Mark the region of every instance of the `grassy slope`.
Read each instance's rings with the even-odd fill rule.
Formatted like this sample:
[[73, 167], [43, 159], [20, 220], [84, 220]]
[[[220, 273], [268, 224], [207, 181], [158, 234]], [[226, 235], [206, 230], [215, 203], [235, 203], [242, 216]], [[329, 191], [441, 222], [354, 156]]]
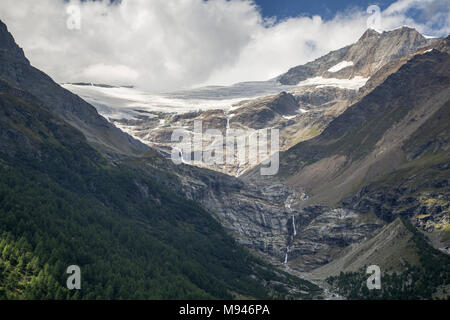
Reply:
[[[351, 299], [415, 299], [450, 298], [450, 294], [446, 290], [450, 285], [450, 256], [443, 253], [433, 248], [423, 234], [418, 231], [406, 220], [398, 219], [380, 232], [379, 236], [391, 237], [387, 233], [394, 232], [390, 249], [388, 242], [384, 246], [376, 247], [372, 239], [361, 244], [357, 248], [372, 252], [371, 259], [367, 259], [365, 266], [359, 268], [356, 264], [340, 272], [339, 275], [328, 277], [327, 281], [337, 289], [339, 293]], [[373, 264], [379, 265], [382, 271], [381, 280], [381, 290], [367, 290], [366, 281], [369, 276], [365, 272], [367, 266]], [[394, 265], [397, 259], [402, 265]], [[349, 262], [350, 260], [345, 257], [344, 261]]]

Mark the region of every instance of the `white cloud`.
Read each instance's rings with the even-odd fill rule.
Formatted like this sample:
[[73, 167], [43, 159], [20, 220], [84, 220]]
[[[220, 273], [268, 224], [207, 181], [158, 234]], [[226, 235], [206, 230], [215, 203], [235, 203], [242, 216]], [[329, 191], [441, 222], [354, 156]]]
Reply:
[[[391, 29], [403, 25], [414, 27], [422, 33], [427, 35], [442, 36], [447, 36], [450, 32], [450, 9], [448, 0], [399, 0], [388, 7], [383, 13], [383, 25], [385, 29]], [[418, 21], [409, 16], [411, 13], [415, 13], [415, 17]]]
[[[68, 16], [66, 12], [67, 3], [57, 0], [0, 0], [0, 17], [7, 25], [34, 65], [48, 73], [58, 82], [86, 81], [113, 84], [133, 84], [148, 90], [166, 90], [205, 84], [229, 84], [240, 81], [263, 80], [277, 76], [291, 67], [311, 60], [326, 53], [356, 41], [366, 28], [367, 13], [363, 10], [348, 10], [325, 22], [318, 16], [311, 17], [301, 16], [276, 22], [262, 18], [257, 6], [251, 0], [150, 0], [123, 0], [121, 6], [108, 5], [108, 1], [100, 2], [70, 2], [81, 6], [81, 30], [69, 30], [66, 26]], [[406, 23], [429, 35], [443, 35], [448, 33], [449, 10], [439, 4], [444, 1], [434, 0], [399, 0], [382, 13], [382, 29], [391, 29]], [[410, 7], [422, 11], [427, 18], [423, 25], [406, 16]], [[441, 21], [439, 29], [435, 30], [437, 21]]]
[[104, 79], [118, 79], [123, 84], [136, 82], [139, 76], [138, 72], [123, 65], [114, 65], [97, 64], [88, 66], [83, 72], [81, 77], [84, 79], [89, 79], [91, 83], [95, 83], [108, 82]]

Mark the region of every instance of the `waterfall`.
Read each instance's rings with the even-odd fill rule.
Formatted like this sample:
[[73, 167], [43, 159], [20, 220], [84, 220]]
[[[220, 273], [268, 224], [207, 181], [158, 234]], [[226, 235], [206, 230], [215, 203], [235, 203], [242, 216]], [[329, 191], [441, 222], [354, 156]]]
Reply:
[[288, 262], [288, 254], [290, 250], [289, 246], [287, 246], [287, 250], [286, 251], [284, 264], [287, 264]]
[[297, 231], [296, 233], [295, 220], [295, 216], [293, 216], [292, 219], [293, 233], [295, 237], [297, 233]]

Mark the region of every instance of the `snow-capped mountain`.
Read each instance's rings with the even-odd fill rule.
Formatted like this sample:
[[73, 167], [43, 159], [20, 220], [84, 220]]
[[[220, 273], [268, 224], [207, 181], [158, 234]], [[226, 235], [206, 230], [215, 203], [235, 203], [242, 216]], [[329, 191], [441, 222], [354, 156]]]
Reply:
[[316, 79], [314, 83], [320, 86], [320, 80], [325, 84], [331, 80], [336, 83], [337, 79], [358, 79], [360, 80], [369, 78], [384, 65], [394, 60], [412, 53], [418, 49], [437, 41], [437, 39], [431, 38], [426, 38], [414, 29], [406, 26], [386, 32], [380, 33], [372, 29], [367, 30], [356, 43], [335, 51], [306, 64], [292, 68], [286, 73], [277, 78], [281, 84], [290, 85], [296, 85], [310, 79]]
[[[424, 37], [414, 29], [403, 27], [392, 31], [379, 33], [371, 29], [367, 30], [356, 43], [330, 53], [312, 62], [293, 68], [273, 80], [237, 83], [231, 86], [212, 86], [161, 93], [148, 93], [132, 87], [115, 87], [104, 85], [80, 84], [63, 84], [65, 88], [75, 93], [96, 107], [98, 112], [124, 131], [147, 144], [168, 153], [172, 149], [171, 134], [175, 128], [192, 132], [194, 121], [201, 120], [207, 128], [219, 129], [224, 132], [228, 126], [254, 130], [269, 128], [279, 129], [281, 133], [280, 148], [285, 150], [302, 141], [313, 137], [318, 134], [336, 117], [365, 94], [366, 90], [361, 90], [373, 75], [385, 65], [437, 40]], [[248, 163], [228, 166], [208, 166], [208, 168], [235, 175], [241, 174], [251, 167]], [[278, 106], [286, 103], [290, 105], [291, 112], [285, 113]]]

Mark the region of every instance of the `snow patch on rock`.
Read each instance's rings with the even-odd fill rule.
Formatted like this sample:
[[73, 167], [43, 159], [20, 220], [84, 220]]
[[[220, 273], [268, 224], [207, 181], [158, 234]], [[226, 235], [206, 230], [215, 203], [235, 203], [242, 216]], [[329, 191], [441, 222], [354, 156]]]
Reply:
[[301, 87], [306, 86], [312, 86], [317, 88], [328, 87], [336, 87], [344, 89], [357, 90], [366, 84], [369, 78], [365, 78], [360, 76], [357, 76], [351, 79], [344, 79], [330, 78], [316, 77], [307, 79], [303, 81], [299, 82], [297, 86]]
[[328, 69], [328, 72], [334, 73], [339, 71], [343, 69], [354, 65], [353, 61], [343, 61]]

